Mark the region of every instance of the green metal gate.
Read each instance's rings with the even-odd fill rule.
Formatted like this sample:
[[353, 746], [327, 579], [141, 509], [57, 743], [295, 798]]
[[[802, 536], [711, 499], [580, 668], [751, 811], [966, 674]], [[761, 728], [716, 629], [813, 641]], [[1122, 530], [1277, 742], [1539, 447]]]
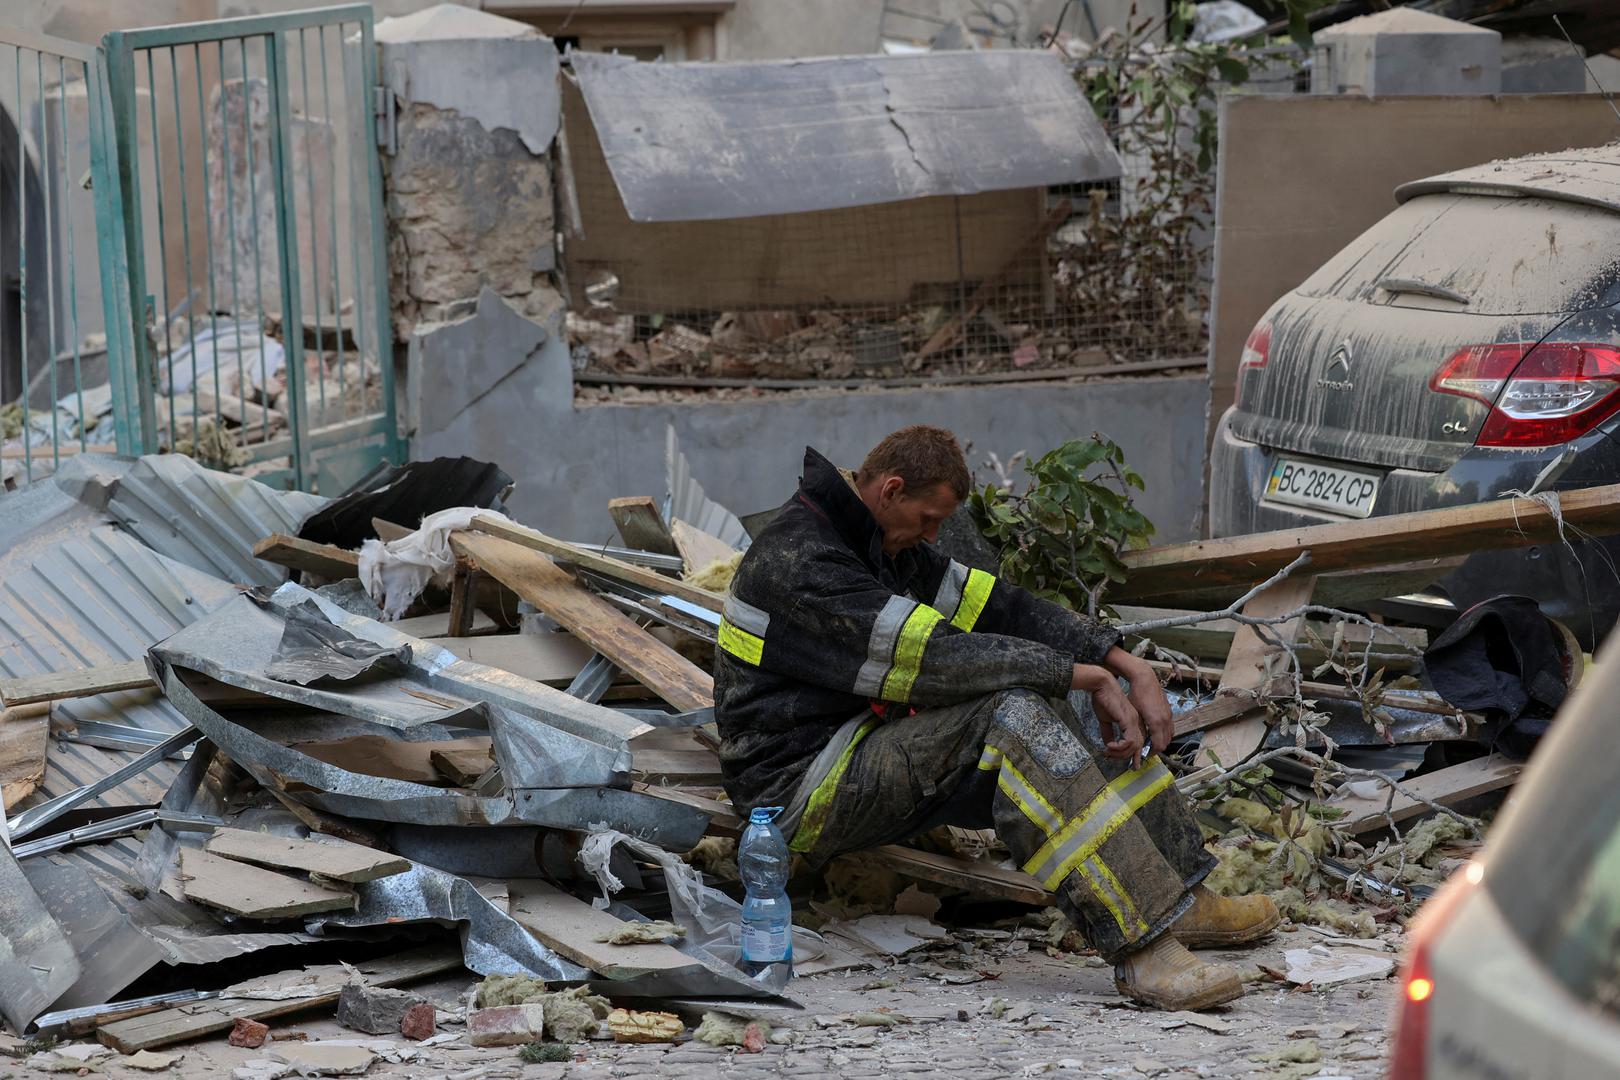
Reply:
[[334, 494], [382, 460], [399, 461], [381, 184], [372, 89], [377, 83], [372, 9], [358, 5], [114, 32], [103, 39], [122, 221], [102, 239], [104, 256], [127, 267], [120, 303], [130, 318], [127, 394], [119, 403], [131, 450], [180, 450], [216, 467], [241, 468], [268, 482]]
[[133, 412], [136, 386], [120, 359], [132, 350], [128, 287], [120, 251], [97, 243], [115, 227], [122, 201], [110, 153], [113, 140], [104, 58], [94, 47], [0, 26], [0, 491], [23, 486], [77, 452], [130, 447], [126, 431], [113, 432], [117, 420]]

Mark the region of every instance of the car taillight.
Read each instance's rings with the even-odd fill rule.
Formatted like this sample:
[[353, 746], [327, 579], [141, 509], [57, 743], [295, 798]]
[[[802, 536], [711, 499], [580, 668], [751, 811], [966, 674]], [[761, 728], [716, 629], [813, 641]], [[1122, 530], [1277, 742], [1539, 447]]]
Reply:
[[1408, 929], [1406, 959], [1402, 969], [1391, 1056], [1386, 1080], [1425, 1080], [1429, 1027], [1429, 1010], [1437, 990], [1431, 959], [1434, 941], [1464, 897], [1483, 879], [1484, 864], [1475, 861], [1453, 876], [1440, 893], [1426, 904]]
[[1492, 407], [1475, 441], [1480, 446], [1532, 447], [1556, 445], [1584, 434], [1620, 409], [1620, 348], [1602, 344], [1552, 343], [1537, 345], [1513, 343], [1467, 346], [1451, 356], [1429, 382], [1432, 390], [1474, 399]]
[[1248, 371], [1266, 366], [1268, 362], [1272, 331], [1271, 324], [1267, 321], [1261, 321], [1253, 329], [1246, 340], [1240, 356], [1237, 373], [1240, 394], [1243, 380]]

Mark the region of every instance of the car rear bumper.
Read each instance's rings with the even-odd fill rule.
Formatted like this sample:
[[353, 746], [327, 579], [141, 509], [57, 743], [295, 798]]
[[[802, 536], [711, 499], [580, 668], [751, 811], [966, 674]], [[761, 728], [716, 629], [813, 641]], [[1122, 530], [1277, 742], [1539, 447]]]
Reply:
[[[1534, 596], [1547, 614], [1567, 624], [1589, 649], [1615, 624], [1620, 604], [1620, 538], [1584, 541], [1571, 537], [1571, 542], [1478, 553], [1438, 585], [1460, 609], [1504, 592]], [[1373, 515], [1378, 516], [1489, 501], [1511, 491], [1529, 491], [1546, 469], [1571, 447], [1575, 450], [1574, 460], [1551, 487], [1557, 491], [1620, 482], [1620, 449], [1612, 438], [1600, 432], [1563, 446], [1530, 450], [1473, 448], [1443, 473], [1398, 469], [1374, 469], [1383, 477]], [[1277, 454], [1274, 450], [1237, 437], [1230, 428], [1230, 410], [1217, 428], [1211, 461], [1210, 534], [1217, 537], [1348, 521], [1345, 517], [1262, 501], [1262, 496]]]

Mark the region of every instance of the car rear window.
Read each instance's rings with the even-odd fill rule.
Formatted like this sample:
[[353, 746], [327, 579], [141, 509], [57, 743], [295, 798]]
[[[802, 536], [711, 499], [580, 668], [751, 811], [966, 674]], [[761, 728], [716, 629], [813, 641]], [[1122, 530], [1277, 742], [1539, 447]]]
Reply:
[[1397, 208], [1326, 263], [1298, 289], [1306, 295], [1495, 315], [1521, 315], [1575, 312], [1620, 301], [1620, 212], [1549, 199], [1442, 194], [1417, 197]]
[[1615, 731], [1613, 704], [1620, 687], [1620, 655], [1607, 652], [1554, 722], [1552, 733], [1537, 751], [1534, 772], [1517, 790], [1487, 853], [1485, 885], [1512, 929], [1576, 997], [1620, 1014], [1620, 784], [1614, 776]]

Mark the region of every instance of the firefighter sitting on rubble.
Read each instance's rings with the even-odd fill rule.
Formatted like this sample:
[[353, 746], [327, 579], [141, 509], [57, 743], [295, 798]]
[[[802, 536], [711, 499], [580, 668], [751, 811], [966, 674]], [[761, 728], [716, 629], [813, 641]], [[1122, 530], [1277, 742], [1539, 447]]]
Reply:
[[738, 809], [785, 806], [779, 822], [792, 847], [817, 866], [839, 854], [901, 841], [942, 825], [995, 829], [1022, 867], [1043, 885], [1103, 958], [1115, 964], [1116, 987], [1133, 1000], [1171, 1010], [1207, 1008], [1239, 997], [1243, 986], [1233, 966], [1200, 961], [1186, 945], [1236, 945], [1260, 939], [1280, 921], [1267, 897], [1219, 898], [1199, 884], [1215, 863], [1161, 759], [1174, 727], [1162, 686], [1146, 663], [1118, 646], [1118, 632], [943, 556], [930, 544], [971, 486], [963, 454], [950, 431], [918, 424], [887, 436], [852, 475], [807, 448], [799, 490], [746, 553], [725, 603], [714, 688], [726, 787]]

